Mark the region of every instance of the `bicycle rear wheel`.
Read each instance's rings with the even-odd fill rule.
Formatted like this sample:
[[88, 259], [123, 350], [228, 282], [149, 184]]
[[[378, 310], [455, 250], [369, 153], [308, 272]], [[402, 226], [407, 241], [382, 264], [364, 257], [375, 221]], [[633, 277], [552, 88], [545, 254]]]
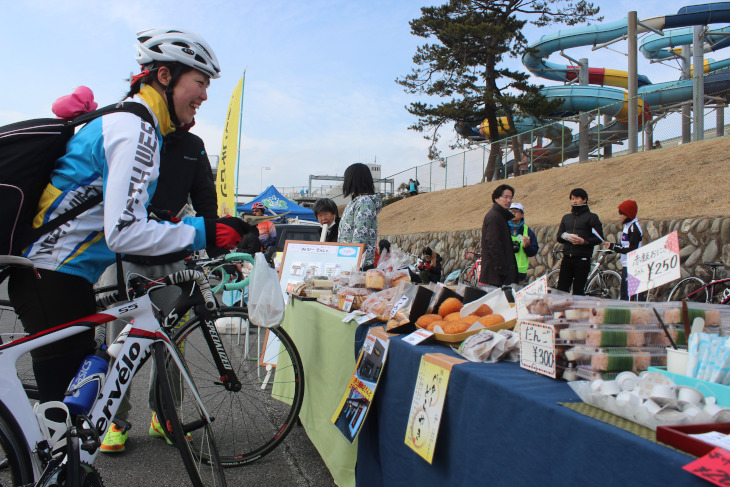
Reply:
[[472, 286], [476, 286], [478, 282], [478, 277], [476, 273], [476, 266], [472, 264], [465, 267], [461, 272], [458, 279], [458, 283]]
[[23, 447], [24, 443], [20, 441], [9, 424], [0, 416], [0, 486], [18, 486], [33, 483], [33, 474], [28, 449]]
[[550, 271], [547, 275], [547, 287], [550, 288], [557, 289], [557, 286], [559, 277], [560, 269]]
[[606, 299], [620, 299], [621, 280], [622, 281], [620, 274], [614, 271], [606, 270], [605, 271], [601, 271], [593, 277], [586, 287], [586, 295]]
[[[163, 343], [159, 342], [154, 345], [158, 399], [156, 408], [161, 421], [174, 445], [178, 448], [184, 464], [193, 486], [198, 487], [225, 487], [227, 484], [212, 430], [205, 416], [197, 406], [193, 409], [186, 410], [184, 416], [175, 405], [174, 395], [184, 394], [189, 397], [194, 397], [186, 381], [180, 379], [177, 367], [170, 367], [171, 361], [168, 350]], [[175, 394], [171, 387], [175, 387]], [[178, 381], [177, 385], [172, 381]]]
[[709, 301], [709, 294], [704, 281], [696, 277], [688, 277], [681, 280], [674, 287], [669, 294], [668, 301], [681, 301], [685, 299], [692, 302], [699, 302], [704, 303]]
[[[254, 461], [269, 453], [281, 443], [294, 426], [303, 401], [304, 391], [304, 371], [300, 357], [290, 336], [280, 327], [269, 329], [257, 327], [249, 322], [246, 308], [225, 307], [220, 310], [216, 323], [220, 341], [241, 384], [240, 391], [226, 390], [220, 378], [223, 374], [218, 370], [212, 357], [216, 351], [211, 349], [205, 339], [202, 320], [197, 316], [175, 333], [173, 340], [183, 352], [186, 365], [208, 411], [215, 419], [211, 426], [221, 457], [222, 464], [227, 467], [241, 465]], [[182, 417], [197, 406], [190, 395], [180, 397], [179, 410]]]

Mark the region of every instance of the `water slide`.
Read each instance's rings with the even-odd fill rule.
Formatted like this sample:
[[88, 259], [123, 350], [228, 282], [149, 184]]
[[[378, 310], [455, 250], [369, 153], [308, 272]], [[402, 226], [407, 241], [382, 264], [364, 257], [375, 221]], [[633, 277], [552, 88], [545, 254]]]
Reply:
[[[600, 114], [612, 117], [613, 121], [606, 126], [598, 124], [589, 130], [589, 151], [613, 143], [619, 143], [628, 137], [628, 93], [622, 89], [628, 87], [628, 72], [602, 68], [589, 68], [589, 85], [570, 84], [544, 87], [543, 94], [550, 100], [561, 100], [560, 110], [550, 114], [550, 118], [563, 118], [600, 108]], [[620, 38], [628, 34], [628, 18], [611, 23], [561, 30], [544, 36], [531, 46], [531, 52], [523, 56], [523, 64], [533, 74], [542, 78], [567, 83], [574, 82], [578, 76], [578, 66], [552, 63], [546, 60], [551, 54], [573, 48], [603, 44]], [[652, 34], [642, 40], [640, 51], [647, 59], [658, 61], [674, 58], [681, 52], [681, 46], [692, 44], [692, 26], [730, 22], [730, 2], [685, 6], [677, 14], [640, 20], [636, 34], [665, 29], [664, 35]], [[536, 137], [549, 138], [552, 142], [544, 147], [535, 146], [531, 149], [544, 161], [555, 164], [578, 155], [579, 138], [566, 127], [557, 126], [544, 127], [545, 123], [528, 116], [515, 116], [515, 129], [517, 133], [532, 131], [533, 140], [527, 142], [533, 144]], [[645, 122], [670, 107], [693, 99], [693, 83], [692, 79], [653, 84], [646, 75], [638, 75], [639, 115]], [[717, 71], [705, 77], [705, 94], [712, 96], [726, 95], [730, 86], [730, 59], [718, 61], [706, 59], [704, 63], [704, 73]], [[506, 138], [509, 133], [506, 117], [499, 117], [500, 128], [495, 138], [490, 134], [486, 120], [476, 127], [459, 124], [455, 127], [458, 134], [473, 140], [497, 140]], [[730, 45], [730, 27], [708, 31], [703, 47], [704, 52], [714, 52]]]

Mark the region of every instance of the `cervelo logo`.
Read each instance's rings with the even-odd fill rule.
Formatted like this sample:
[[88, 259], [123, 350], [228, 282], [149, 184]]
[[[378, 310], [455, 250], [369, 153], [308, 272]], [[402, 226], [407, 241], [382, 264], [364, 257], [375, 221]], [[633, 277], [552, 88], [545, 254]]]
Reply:
[[134, 362], [140, 355], [141, 349], [139, 343], [133, 343], [128, 352], [115, 362], [114, 370], [116, 371], [117, 377], [115, 381], [115, 388], [110, 392], [109, 397], [103, 409], [103, 416], [97, 419], [95, 424], [98, 432], [103, 435], [107, 428], [113, 417], [111, 410], [112, 405], [116, 402], [120, 401], [122, 397], [121, 389], [121, 385], [130, 381], [134, 374]]

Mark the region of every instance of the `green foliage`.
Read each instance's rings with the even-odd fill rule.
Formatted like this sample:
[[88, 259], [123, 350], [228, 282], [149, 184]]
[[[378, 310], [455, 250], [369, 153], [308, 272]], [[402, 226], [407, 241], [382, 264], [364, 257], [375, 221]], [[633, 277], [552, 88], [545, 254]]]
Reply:
[[[396, 80], [407, 93], [440, 99], [436, 104], [420, 101], [412, 103], [405, 108], [418, 119], [409, 129], [424, 133], [424, 138], [431, 141], [429, 159], [440, 159], [440, 153], [436, 147], [441, 127], [446, 124], [459, 123], [474, 127], [486, 119], [491, 133], [496, 133], [498, 116], [507, 116], [510, 121], [516, 112], [527, 113], [539, 118], [554, 110], [559, 102], [549, 103], [539, 91], [542, 86], [529, 84], [529, 74], [504, 67], [503, 62], [509, 58], [519, 58], [528, 51], [528, 43], [521, 30], [528, 23], [542, 27], [555, 23], [572, 25], [593, 20], [600, 9], [583, 0], [451, 0], [445, 5], [421, 8], [422, 16], [409, 22], [412, 34], [432, 41], [418, 47], [413, 59], [415, 65], [410, 74]], [[453, 149], [463, 144], [458, 140], [449, 147]], [[515, 133], [509, 125], [507, 131]]]

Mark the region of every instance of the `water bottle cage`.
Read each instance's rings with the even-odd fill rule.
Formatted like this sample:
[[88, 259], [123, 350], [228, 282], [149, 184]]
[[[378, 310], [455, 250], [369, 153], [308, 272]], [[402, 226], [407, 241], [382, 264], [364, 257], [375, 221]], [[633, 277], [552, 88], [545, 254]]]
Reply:
[[81, 389], [85, 385], [92, 382], [97, 381], [100, 383], [98, 389], [100, 392], [103, 385], [103, 381], [106, 374], [94, 373], [81, 380], [76, 387], [69, 386], [69, 389], [66, 391], [65, 396], [71, 396]]

